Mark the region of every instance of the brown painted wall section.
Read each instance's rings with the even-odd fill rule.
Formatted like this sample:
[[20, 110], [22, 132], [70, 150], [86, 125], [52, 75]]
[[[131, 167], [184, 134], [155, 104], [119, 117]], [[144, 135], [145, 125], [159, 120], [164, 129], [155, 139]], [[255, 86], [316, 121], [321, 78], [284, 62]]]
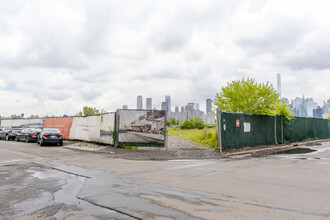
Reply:
[[44, 121], [44, 128], [57, 128], [62, 132], [64, 139], [69, 139], [70, 131], [72, 125], [73, 119], [73, 117], [68, 117], [64, 118], [45, 118]]

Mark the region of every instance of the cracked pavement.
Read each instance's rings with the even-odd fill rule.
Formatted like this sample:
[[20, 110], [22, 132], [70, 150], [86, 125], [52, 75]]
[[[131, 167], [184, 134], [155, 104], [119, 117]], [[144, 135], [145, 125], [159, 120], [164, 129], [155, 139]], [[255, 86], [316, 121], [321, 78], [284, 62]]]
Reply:
[[310, 147], [319, 150], [308, 154], [292, 155], [273, 155], [240, 159], [233, 159], [223, 158], [207, 160], [142, 161], [119, 159], [106, 154], [76, 151], [59, 147], [41, 147], [33, 143], [25, 143], [0, 141], [0, 219], [69, 219], [182, 219], [306, 219], [328, 219], [330, 215], [329, 203], [330, 205], [330, 142], [324, 142], [320, 145]]

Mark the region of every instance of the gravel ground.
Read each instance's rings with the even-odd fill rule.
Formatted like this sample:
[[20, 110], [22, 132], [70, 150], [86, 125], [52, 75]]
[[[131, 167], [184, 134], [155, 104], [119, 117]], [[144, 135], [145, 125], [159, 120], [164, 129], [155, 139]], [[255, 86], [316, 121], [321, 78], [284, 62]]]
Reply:
[[69, 141], [66, 142], [64, 146], [66, 148], [78, 150], [109, 154], [110, 157], [134, 160], [166, 160], [189, 159], [214, 159], [222, 157], [219, 152], [215, 152], [212, 148], [208, 148], [202, 147], [196, 144], [186, 140], [179, 137], [172, 136], [168, 136], [168, 143], [165, 148], [147, 147], [140, 147], [137, 149], [131, 149], [115, 148], [108, 145], [101, 145], [93, 143]]

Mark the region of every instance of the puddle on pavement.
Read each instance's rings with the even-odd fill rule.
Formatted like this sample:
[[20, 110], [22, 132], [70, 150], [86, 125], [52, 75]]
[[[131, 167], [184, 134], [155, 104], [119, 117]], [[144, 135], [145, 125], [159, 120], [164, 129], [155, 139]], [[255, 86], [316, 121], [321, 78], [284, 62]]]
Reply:
[[[94, 216], [99, 217], [102, 219], [130, 219], [127, 216], [117, 212], [77, 198], [77, 195], [83, 186], [87, 178], [72, 174], [69, 172], [54, 168], [54, 169], [43, 167], [42, 171], [32, 169], [26, 170], [33, 175], [32, 176], [41, 180], [45, 179], [49, 179], [57, 180], [61, 188], [47, 197], [45, 196], [40, 197], [35, 200], [41, 204], [44, 204], [43, 208], [51, 205], [55, 203], [58, 204], [63, 204], [62, 208], [57, 211], [53, 216], [56, 219], [65, 219], [71, 215], [79, 215]], [[45, 198], [52, 198], [45, 201], [49, 202], [48, 203], [41, 201]], [[36, 210], [40, 210], [38, 206], [36, 206]], [[30, 212], [22, 214], [28, 214], [32, 212]]]
[[304, 154], [311, 153], [316, 151], [315, 149], [307, 148], [294, 148], [296, 149], [285, 150], [274, 153], [275, 155], [280, 154]]

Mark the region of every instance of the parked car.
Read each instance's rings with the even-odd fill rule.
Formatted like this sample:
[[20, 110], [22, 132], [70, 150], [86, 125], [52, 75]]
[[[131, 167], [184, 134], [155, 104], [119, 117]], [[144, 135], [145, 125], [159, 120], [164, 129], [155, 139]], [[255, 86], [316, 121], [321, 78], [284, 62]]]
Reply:
[[39, 133], [40, 135], [41, 129], [31, 128], [25, 128], [20, 132], [16, 133], [15, 141], [20, 141], [22, 140], [28, 143], [29, 142], [37, 142], [38, 138]]
[[39, 134], [37, 142], [42, 146], [45, 144], [54, 144], [58, 145], [63, 146], [63, 135], [60, 131], [59, 129], [55, 128], [44, 128], [40, 134]]
[[0, 133], [0, 139], [4, 139], [8, 141], [10, 140], [14, 140], [18, 131], [19, 132], [23, 129], [19, 127], [4, 126], [1, 130]]

